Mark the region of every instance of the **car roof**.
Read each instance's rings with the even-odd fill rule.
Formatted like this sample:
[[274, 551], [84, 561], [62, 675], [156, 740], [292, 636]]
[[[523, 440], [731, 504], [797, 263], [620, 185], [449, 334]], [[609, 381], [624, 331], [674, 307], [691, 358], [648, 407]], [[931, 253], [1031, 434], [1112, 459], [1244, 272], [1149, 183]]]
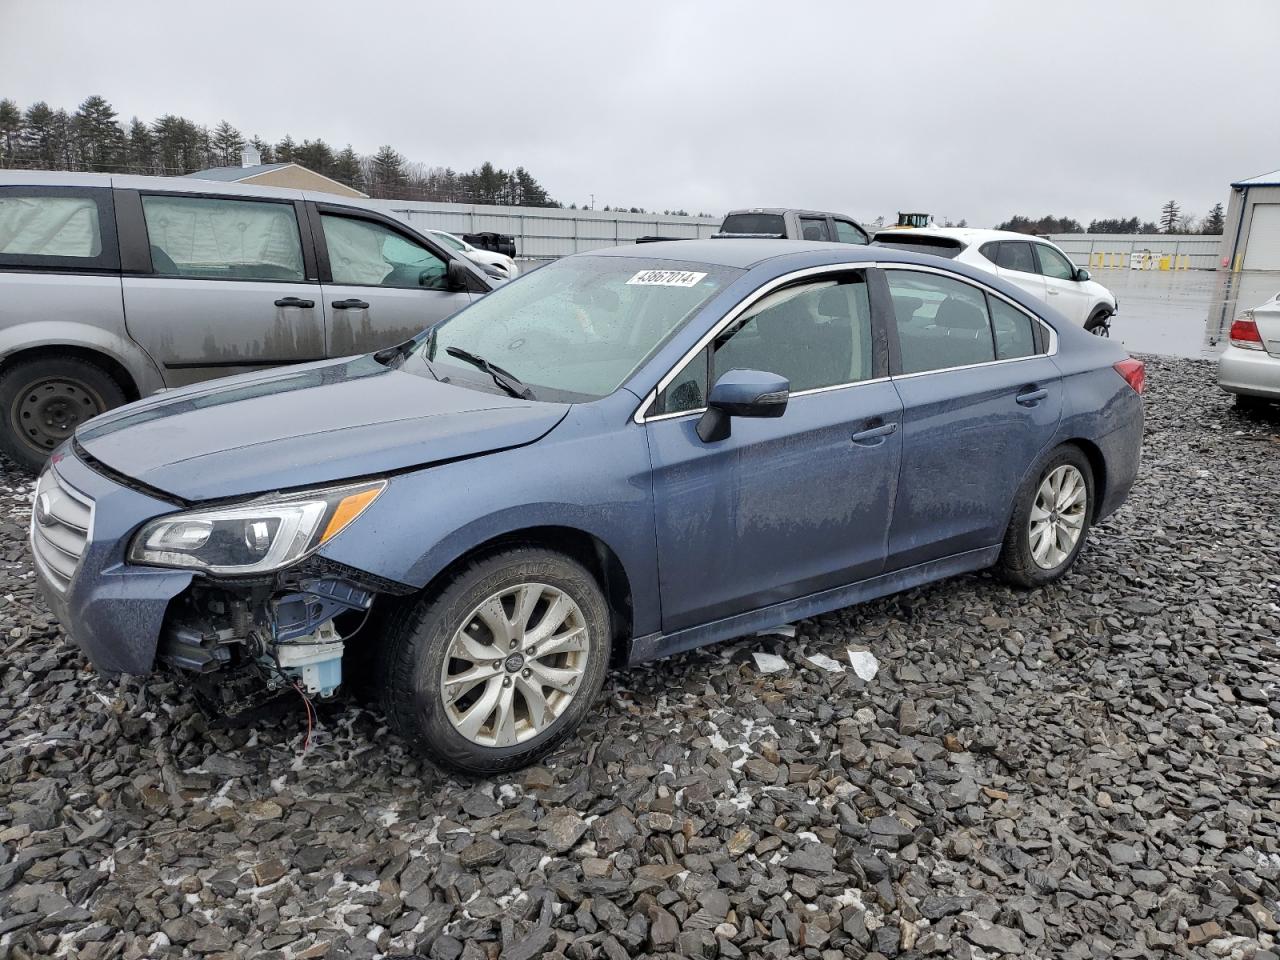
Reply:
[[829, 216], [850, 219], [855, 219], [846, 214], [833, 212], [798, 208], [762, 207], [742, 208], [731, 210], [724, 216], [730, 216], [744, 214], [760, 214], [783, 215], [791, 213], [801, 216], [811, 215], [816, 216]]
[[743, 269], [748, 269], [760, 263], [778, 258], [802, 258], [819, 252], [851, 260], [875, 260], [878, 254], [887, 249], [831, 242], [728, 237], [719, 239], [675, 240], [606, 248], [575, 254], [574, 257], [610, 256], [692, 262]]
[[891, 241], [895, 235], [906, 235], [947, 238], [960, 240], [968, 245], [996, 240], [1038, 240], [1049, 242], [1042, 238], [1020, 232], [989, 229], [969, 228], [923, 227], [919, 228], [897, 229], [886, 228], [875, 232], [874, 238]]

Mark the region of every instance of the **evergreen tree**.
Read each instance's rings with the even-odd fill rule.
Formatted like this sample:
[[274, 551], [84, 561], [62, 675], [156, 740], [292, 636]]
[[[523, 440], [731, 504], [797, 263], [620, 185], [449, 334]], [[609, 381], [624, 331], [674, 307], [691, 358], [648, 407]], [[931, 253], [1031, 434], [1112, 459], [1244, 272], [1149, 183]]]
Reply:
[[287, 134], [283, 139], [278, 142], [273, 149], [272, 153], [274, 158], [272, 162], [287, 163], [292, 162], [296, 159], [294, 155], [297, 148], [295, 141]]
[[0, 100], [0, 166], [12, 166], [18, 160], [23, 121], [22, 112], [15, 101], [6, 98]]
[[58, 156], [57, 137], [55, 129], [55, 114], [46, 102], [40, 101], [31, 105], [26, 111], [23, 117], [19, 148], [22, 159], [31, 165], [47, 169], [61, 169], [57, 166]]
[[345, 148], [336, 155], [333, 161], [332, 168], [328, 175], [334, 179], [356, 190], [364, 191], [364, 179], [362, 173], [360, 159], [349, 143]]
[[404, 158], [389, 145], [383, 145], [370, 160], [366, 176], [371, 196], [387, 198], [395, 196], [395, 191], [404, 185], [405, 179]]
[[274, 157], [274, 147], [269, 143], [257, 136], [253, 136], [249, 143], [258, 151], [260, 162], [266, 164], [275, 162]]
[[131, 121], [126, 140], [125, 153], [125, 166], [128, 172], [138, 174], [151, 174], [156, 166], [156, 155], [155, 140], [149, 127], [135, 116]]
[[228, 122], [224, 120], [217, 125], [211, 136], [211, 160], [218, 166], [239, 166], [242, 161], [242, 152], [245, 142], [242, 134]]
[[82, 102], [71, 121], [73, 138], [79, 165], [89, 171], [112, 172], [117, 171], [123, 159], [124, 145], [124, 134], [116, 119], [116, 112], [102, 96], [92, 95]]
[[296, 149], [293, 156], [294, 161], [316, 172], [329, 176], [332, 170], [335, 158], [332, 148], [322, 139], [315, 140], [304, 140], [301, 146]]
[[1212, 207], [1201, 223], [1200, 230], [1201, 234], [1218, 235], [1223, 233], [1225, 225], [1225, 216], [1223, 206], [1220, 201]]
[[1163, 206], [1160, 221], [1161, 232], [1171, 234], [1179, 232], [1181, 213], [1180, 208], [1175, 200], [1170, 200]]

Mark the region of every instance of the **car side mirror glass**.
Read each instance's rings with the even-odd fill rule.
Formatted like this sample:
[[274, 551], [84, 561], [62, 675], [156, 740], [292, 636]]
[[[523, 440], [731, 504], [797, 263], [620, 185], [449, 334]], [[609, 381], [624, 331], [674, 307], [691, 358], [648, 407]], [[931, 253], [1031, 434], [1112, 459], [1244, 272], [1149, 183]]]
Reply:
[[1075, 278], [1076, 281], [1081, 282], [1087, 281], [1091, 279], [1091, 275], [1087, 269], [1081, 267], [1076, 269]]
[[790, 387], [788, 379], [776, 374], [760, 371], [735, 369], [724, 373], [711, 389], [706, 410], [696, 427], [699, 438], [707, 443], [725, 439], [730, 435], [730, 421], [732, 417], [774, 418], [783, 416], [789, 401]]
[[460, 258], [454, 258], [448, 261], [446, 272], [446, 284], [449, 291], [454, 292], [466, 292], [470, 287], [470, 271]]

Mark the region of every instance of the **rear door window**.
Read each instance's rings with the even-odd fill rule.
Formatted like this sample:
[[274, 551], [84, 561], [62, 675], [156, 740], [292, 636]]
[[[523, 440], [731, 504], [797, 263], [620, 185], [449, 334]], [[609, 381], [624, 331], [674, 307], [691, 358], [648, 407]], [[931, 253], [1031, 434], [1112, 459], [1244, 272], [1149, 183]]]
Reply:
[[1036, 265], [1030, 242], [1021, 241], [1004, 241], [999, 244], [999, 250], [996, 262], [997, 266], [1006, 269], [1020, 272], [1033, 273], [1039, 272]]
[[831, 239], [826, 218], [800, 217], [802, 240], [827, 241]]
[[154, 272], [159, 275], [183, 278], [301, 282], [305, 280], [303, 257], [294, 203], [240, 199], [165, 195], [143, 195], [142, 202]]
[[119, 260], [109, 193], [105, 188], [23, 187], [0, 187], [0, 266], [98, 270], [119, 268]]
[[958, 280], [929, 273], [892, 269], [885, 272], [893, 303], [901, 357], [901, 373], [908, 374], [958, 367], [993, 361], [995, 353], [986, 297], [980, 289]]
[[720, 228], [720, 232], [738, 234], [761, 234], [778, 237], [785, 236], [786, 227], [783, 216], [778, 214], [758, 213], [739, 213], [726, 216]]
[[993, 328], [996, 354], [997, 359], [1012, 359], [1032, 356], [1037, 352], [1034, 323], [1029, 316], [996, 297], [988, 295], [987, 299]]

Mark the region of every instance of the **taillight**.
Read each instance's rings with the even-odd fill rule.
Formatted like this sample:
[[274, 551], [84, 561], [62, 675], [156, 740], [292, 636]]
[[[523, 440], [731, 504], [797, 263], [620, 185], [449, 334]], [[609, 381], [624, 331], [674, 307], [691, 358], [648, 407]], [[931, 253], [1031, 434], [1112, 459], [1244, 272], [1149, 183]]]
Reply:
[[1113, 367], [1135, 392], [1141, 395], [1144, 391], [1145, 383], [1145, 364], [1141, 361], [1131, 357], [1114, 364]]
[[1247, 312], [1232, 323], [1229, 333], [1229, 339], [1232, 345], [1246, 349], [1252, 349], [1259, 350], [1263, 349], [1263, 343], [1255, 321], [1252, 312]]

